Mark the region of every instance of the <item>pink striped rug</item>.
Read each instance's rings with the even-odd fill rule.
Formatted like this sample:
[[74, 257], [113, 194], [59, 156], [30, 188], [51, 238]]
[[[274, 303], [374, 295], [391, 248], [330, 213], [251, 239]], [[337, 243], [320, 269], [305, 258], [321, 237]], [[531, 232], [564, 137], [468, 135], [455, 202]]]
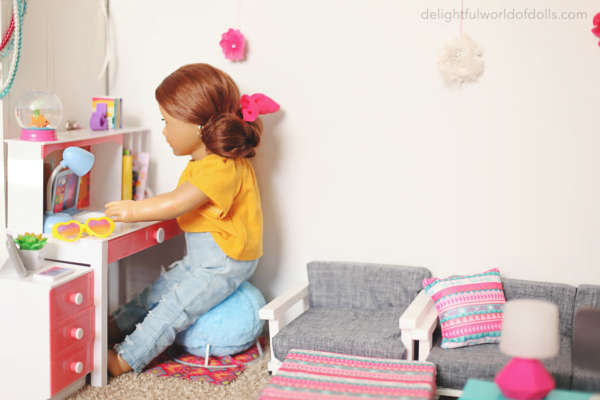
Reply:
[[389, 399], [419, 400], [424, 399], [433, 400], [435, 393], [435, 385], [436, 369], [434, 363], [362, 357], [310, 350], [291, 350], [277, 373], [261, 393], [259, 400], [324, 400]]

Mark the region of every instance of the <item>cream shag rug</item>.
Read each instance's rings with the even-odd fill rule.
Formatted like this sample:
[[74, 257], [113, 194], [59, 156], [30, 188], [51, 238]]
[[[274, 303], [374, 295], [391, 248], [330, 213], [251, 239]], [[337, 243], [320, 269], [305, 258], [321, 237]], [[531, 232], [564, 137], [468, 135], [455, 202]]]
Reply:
[[202, 400], [256, 400], [262, 390], [267, 384], [270, 378], [267, 369], [267, 364], [270, 359], [270, 349], [268, 345], [264, 349], [265, 356], [260, 360], [247, 366], [240, 376], [229, 384], [222, 386], [182, 379], [160, 377], [144, 373], [138, 374], [131, 372], [115, 378], [110, 378], [107, 386], [103, 388], [94, 387], [87, 385], [67, 399], [69, 400], [101, 400], [110, 399], [118, 400], [171, 399], [183, 400], [187, 399]]

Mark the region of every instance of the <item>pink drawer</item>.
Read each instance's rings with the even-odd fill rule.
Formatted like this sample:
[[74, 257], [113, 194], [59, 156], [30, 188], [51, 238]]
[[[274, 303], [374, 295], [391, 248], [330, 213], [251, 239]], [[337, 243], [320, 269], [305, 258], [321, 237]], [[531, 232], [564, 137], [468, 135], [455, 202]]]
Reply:
[[112, 263], [130, 255], [146, 249], [158, 243], [157, 237], [157, 233], [161, 228], [164, 233], [164, 241], [183, 233], [179, 227], [176, 220], [172, 220], [162, 221], [140, 230], [109, 240], [108, 245], [108, 263]]
[[51, 396], [55, 394], [86, 374], [91, 372], [93, 368], [93, 346], [75, 346], [71, 349], [55, 359], [51, 360], [50, 369], [50, 386]]
[[61, 319], [75, 314], [93, 305], [93, 274], [91, 271], [84, 275], [50, 290], [50, 316], [51, 326], [57, 323]]
[[50, 353], [50, 358], [53, 359], [60, 355], [66, 349], [77, 344], [85, 343], [86, 346], [91, 346], [95, 335], [95, 322], [94, 305], [65, 320], [61, 321], [58, 325], [54, 326], [51, 320]]

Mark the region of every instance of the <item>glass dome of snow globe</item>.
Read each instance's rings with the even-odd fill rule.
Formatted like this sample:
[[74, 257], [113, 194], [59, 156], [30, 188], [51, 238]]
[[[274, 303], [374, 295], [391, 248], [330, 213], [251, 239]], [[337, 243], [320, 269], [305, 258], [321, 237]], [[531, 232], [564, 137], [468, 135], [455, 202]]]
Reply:
[[15, 112], [17, 121], [21, 127], [21, 132], [20, 139], [31, 141], [53, 141], [57, 140], [56, 129], [59, 125], [62, 118], [63, 110], [62, 104], [55, 91], [28, 90], [24, 90], [22, 95], [17, 104]]

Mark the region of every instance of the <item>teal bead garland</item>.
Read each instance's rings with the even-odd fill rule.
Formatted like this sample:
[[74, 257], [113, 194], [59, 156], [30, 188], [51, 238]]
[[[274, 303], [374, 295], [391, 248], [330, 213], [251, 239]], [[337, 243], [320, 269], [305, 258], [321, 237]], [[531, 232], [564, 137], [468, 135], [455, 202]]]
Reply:
[[[13, 73], [7, 87], [0, 95], [0, 99], [6, 96], [10, 90], [14, 81], [18, 69], [18, 65], [20, 60], [20, 54], [22, 39], [22, 25], [24, 17], [27, 7], [27, 0], [18, 0], [18, 16], [20, 23], [19, 22], [18, 32], [19, 42], [17, 48], [15, 49], [16, 53], [15, 57], [16, 57], [15, 65]], [[12, 40], [11, 38], [11, 43], [7, 49], [2, 52], [1, 56], [5, 58], [8, 53], [14, 46], [14, 34]]]

